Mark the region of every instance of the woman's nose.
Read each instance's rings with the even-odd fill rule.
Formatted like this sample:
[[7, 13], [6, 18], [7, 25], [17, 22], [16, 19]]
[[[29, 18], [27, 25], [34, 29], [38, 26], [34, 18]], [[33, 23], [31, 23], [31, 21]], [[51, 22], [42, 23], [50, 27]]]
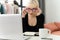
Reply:
[[30, 11], [30, 13], [33, 13], [33, 11]]

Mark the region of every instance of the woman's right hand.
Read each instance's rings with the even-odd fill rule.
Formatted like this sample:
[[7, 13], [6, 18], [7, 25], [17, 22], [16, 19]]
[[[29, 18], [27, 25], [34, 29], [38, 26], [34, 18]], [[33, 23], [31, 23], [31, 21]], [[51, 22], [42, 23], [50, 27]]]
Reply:
[[22, 18], [25, 18], [26, 12], [25, 7], [22, 11]]

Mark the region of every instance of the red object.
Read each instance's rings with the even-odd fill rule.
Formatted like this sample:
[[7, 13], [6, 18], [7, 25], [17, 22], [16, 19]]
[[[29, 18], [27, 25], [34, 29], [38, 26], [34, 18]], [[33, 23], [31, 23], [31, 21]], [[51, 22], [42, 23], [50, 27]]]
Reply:
[[56, 35], [60, 35], [60, 22], [51, 22], [53, 23], [48, 23], [44, 24], [44, 28], [50, 29], [52, 34]]

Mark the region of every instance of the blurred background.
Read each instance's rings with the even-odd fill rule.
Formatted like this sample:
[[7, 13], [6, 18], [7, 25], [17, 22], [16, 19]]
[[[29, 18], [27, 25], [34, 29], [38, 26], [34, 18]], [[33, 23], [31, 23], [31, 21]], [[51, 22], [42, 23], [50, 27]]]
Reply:
[[[42, 8], [43, 13], [45, 16], [45, 23], [53, 22], [56, 21], [60, 22], [60, 0], [38, 0], [41, 10]], [[20, 11], [22, 10], [23, 6], [26, 6], [29, 2], [31, 0], [16, 0], [20, 6], [21, 10]], [[10, 3], [12, 3], [13, 0], [6, 0]], [[5, 0], [0, 0], [1, 3], [4, 3]]]

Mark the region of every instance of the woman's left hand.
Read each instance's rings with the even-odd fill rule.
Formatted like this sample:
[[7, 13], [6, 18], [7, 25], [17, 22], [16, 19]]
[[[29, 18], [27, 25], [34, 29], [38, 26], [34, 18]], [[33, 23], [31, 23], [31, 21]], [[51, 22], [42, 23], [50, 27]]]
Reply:
[[39, 7], [37, 11], [36, 10], [37, 16], [41, 14], [42, 12], [42, 11]]

